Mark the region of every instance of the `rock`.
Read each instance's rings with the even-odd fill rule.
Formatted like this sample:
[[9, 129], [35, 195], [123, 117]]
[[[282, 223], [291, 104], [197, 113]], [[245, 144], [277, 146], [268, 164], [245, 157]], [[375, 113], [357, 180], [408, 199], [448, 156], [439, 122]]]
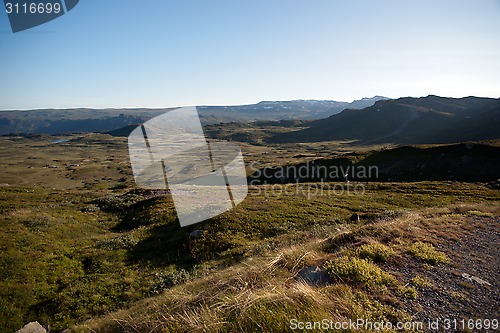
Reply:
[[204, 232], [204, 230], [195, 230], [189, 234], [190, 237], [194, 239], [200, 238]]
[[462, 277], [472, 282], [474, 282], [478, 283], [482, 285], [486, 285], [491, 286], [491, 285], [489, 282], [477, 277], [466, 273], [462, 273]]
[[298, 272], [298, 273], [295, 277], [296, 280], [303, 281], [309, 285], [322, 286], [332, 282], [331, 278], [323, 267], [317, 266], [310, 266], [305, 268]]
[[360, 216], [356, 213], [355, 213], [348, 219], [351, 221], [359, 222], [360, 220]]
[[487, 184], [487, 186], [493, 189], [500, 189], [500, 179], [495, 180], [497, 181], [492, 181]]
[[30, 322], [20, 329], [15, 332], [16, 333], [47, 333], [46, 329], [41, 325], [37, 322]]

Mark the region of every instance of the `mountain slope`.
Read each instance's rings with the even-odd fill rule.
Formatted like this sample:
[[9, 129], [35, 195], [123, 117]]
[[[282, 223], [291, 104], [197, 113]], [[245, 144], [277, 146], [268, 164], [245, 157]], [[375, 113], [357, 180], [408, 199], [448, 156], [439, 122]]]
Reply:
[[500, 137], [500, 99], [469, 97], [457, 99], [453, 98], [445, 98], [431, 95], [423, 98], [402, 98], [395, 100], [389, 100], [377, 101], [373, 106], [358, 110], [347, 109], [339, 114], [320, 120], [310, 122], [308, 128], [296, 132], [274, 136], [269, 142], [304, 142], [338, 140], [348, 139], [360, 141], [364, 143], [447, 143], [464, 141], [496, 139]]
[[363, 156], [358, 156], [353, 160], [346, 156], [334, 158], [320, 159], [294, 165], [280, 166], [258, 170], [248, 177], [249, 183], [253, 185], [304, 182], [320, 182], [345, 181], [347, 173], [349, 180], [360, 181], [389, 181], [408, 182], [432, 180], [433, 181], [444, 181], [448, 180], [474, 182], [481, 182], [496, 181], [500, 176], [500, 147], [495, 145], [474, 143], [463, 143], [426, 148], [409, 146], [404, 146], [393, 149], [376, 151]]

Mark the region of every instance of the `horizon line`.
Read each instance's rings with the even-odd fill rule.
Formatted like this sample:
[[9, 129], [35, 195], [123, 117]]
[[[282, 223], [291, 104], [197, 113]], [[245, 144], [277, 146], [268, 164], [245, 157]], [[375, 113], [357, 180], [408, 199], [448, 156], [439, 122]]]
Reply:
[[308, 101], [330, 102], [345, 103], [351, 103], [365, 99], [370, 99], [378, 97], [384, 98], [390, 100], [394, 100], [404, 98], [424, 98], [432, 96], [443, 98], [456, 99], [468, 98], [470, 97], [481, 98], [500, 99], [500, 97], [480, 96], [471, 95], [459, 97], [440, 96], [433, 94], [429, 94], [424, 96], [402, 96], [393, 98], [380, 95], [375, 95], [371, 97], [364, 97], [352, 100], [351, 102], [333, 99], [301, 99], [279, 100], [261, 100], [255, 103], [233, 104], [201, 104], [197, 105], [193, 104], [186, 104], [178, 106], [160, 106], [156, 107], [134, 106], [99, 107], [86, 106], [58, 107], [25, 108], [9, 109], [0, 108], [0, 112], [27, 111], [39, 111], [46, 110], [50, 111], [63, 110], [75, 110], [79, 109], [96, 110], [133, 110], [138, 109], [153, 110], [174, 109], [184, 107], [232, 107], [256, 105], [260, 103], [273, 102], [285, 102]]

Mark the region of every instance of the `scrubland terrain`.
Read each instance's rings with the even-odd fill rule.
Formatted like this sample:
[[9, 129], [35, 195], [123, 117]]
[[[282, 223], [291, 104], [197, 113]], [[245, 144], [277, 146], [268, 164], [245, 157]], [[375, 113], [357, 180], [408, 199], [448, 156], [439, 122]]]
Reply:
[[[273, 185], [252, 185], [246, 200], [234, 209], [204, 222], [184, 228], [180, 228], [169, 192], [137, 189], [134, 184], [127, 153], [126, 138], [100, 134], [75, 134], [66, 136], [0, 136], [0, 310], [0, 331], [13, 332], [28, 322], [36, 320], [55, 333], [67, 329], [71, 332], [290, 332], [290, 320], [307, 321], [331, 320], [338, 322], [359, 319], [396, 322], [422, 321], [426, 332], [428, 319], [498, 319], [500, 270], [498, 256], [500, 205], [499, 183], [484, 173], [484, 179], [465, 182], [457, 179], [406, 181], [344, 181], [290, 183], [286, 192]], [[244, 126], [227, 132], [215, 126], [207, 129], [213, 138], [226, 139], [237, 132], [248, 141], [232, 137], [242, 148], [249, 175], [260, 168], [301, 163], [318, 159], [346, 158], [358, 163], [381, 151], [391, 151], [392, 145], [356, 145], [351, 141], [329, 141], [313, 143], [262, 144], [255, 133], [286, 132], [291, 128], [279, 126]], [[299, 272], [312, 266], [323, 275], [316, 285]], [[477, 161], [470, 154], [471, 168], [492, 161]], [[498, 141], [488, 141], [479, 145], [498, 149]], [[446, 146], [440, 146], [440, 153], [446, 159]], [[201, 230], [196, 237], [189, 234]]]

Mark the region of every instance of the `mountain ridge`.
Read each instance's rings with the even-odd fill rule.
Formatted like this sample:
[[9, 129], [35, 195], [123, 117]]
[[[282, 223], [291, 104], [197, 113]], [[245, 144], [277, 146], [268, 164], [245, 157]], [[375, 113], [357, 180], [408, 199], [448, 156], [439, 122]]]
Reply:
[[[71, 109], [6, 110], [0, 112], [0, 135], [13, 133], [54, 134], [66, 132], [96, 132], [116, 130], [123, 127], [139, 124], [174, 108], [160, 108], [156, 109], [142, 108], [107, 109], [75, 108]], [[202, 124], [209, 124], [229, 122], [248, 122], [262, 120], [320, 119], [342, 111], [346, 107], [363, 107], [371, 105], [375, 102], [386, 98], [379, 96], [354, 101], [350, 103], [328, 100], [262, 101], [256, 104], [228, 106], [198, 106], [198, 110]]]
[[500, 99], [475, 97], [471, 96], [462, 98], [449, 98], [430, 95], [425, 97], [417, 98], [407, 97], [391, 100], [384, 100], [378, 101], [372, 106], [362, 109], [346, 109], [339, 113], [324, 119], [312, 121], [305, 124], [306, 128], [292, 133], [280, 134], [270, 138], [268, 142], [300, 142], [346, 140], [357, 140], [362, 144], [385, 143], [449, 143], [453, 142], [487, 140], [500, 138]]

